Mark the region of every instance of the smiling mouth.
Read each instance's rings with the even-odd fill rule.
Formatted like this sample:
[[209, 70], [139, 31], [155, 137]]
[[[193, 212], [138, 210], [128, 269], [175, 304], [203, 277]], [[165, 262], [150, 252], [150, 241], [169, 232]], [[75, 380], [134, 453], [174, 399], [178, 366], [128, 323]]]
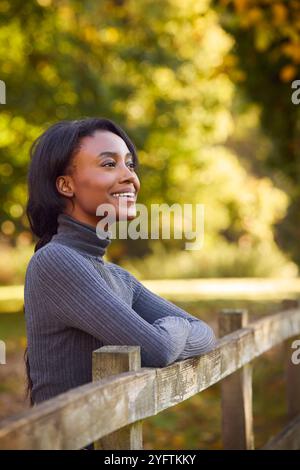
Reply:
[[125, 200], [129, 202], [135, 202], [136, 200], [136, 194], [134, 193], [126, 193], [122, 194], [113, 194], [110, 196], [117, 200], [121, 200], [123, 201]]

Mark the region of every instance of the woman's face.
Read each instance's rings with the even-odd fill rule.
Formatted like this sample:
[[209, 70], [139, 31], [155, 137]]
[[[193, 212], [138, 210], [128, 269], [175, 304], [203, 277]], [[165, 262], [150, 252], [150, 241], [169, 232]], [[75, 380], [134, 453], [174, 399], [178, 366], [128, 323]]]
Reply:
[[[138, 177], [135, 172], [133, 156], [130, 152], [124, 140], [119, 136], [109, 131], [100, 130], [95, 132], [93, 136], [88, 136], [81, 139], [79, 152], [74, 156], [69, 173], [57, 178], [56, 185], [59, 193], [67, 197], [67, 204], [65, 212], [75, 218], [85, 223], [96, 226], [100, 219], [104, 217], [105, 212], [97, 216], [96, 211], [101, 204], [110, 204], [116, 221], [136, 218], [136, 200], [140, 185]], [[129, 197], [112, 195], [121, 192], [135, 193]], [[73, 198], [74, 210], [71, 202]]]

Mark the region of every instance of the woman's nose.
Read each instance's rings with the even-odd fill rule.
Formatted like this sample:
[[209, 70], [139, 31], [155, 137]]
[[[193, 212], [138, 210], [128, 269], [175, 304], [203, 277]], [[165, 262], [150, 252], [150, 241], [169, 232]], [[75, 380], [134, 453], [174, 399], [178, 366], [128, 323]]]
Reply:
[[120, 181], [128, 180], [129, 181], [138, 181], [138, 178], [136, 174], [126, 165], [122, 165], [122, 169], [120, 171]]

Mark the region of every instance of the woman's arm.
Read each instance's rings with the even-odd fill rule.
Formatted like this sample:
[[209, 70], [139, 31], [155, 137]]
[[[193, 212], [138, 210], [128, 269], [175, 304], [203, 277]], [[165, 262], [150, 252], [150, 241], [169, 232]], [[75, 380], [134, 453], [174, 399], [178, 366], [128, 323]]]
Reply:
[[214, 349], [216, 342], [216, 338], [213, 331], [211, 327], [201, 320], [196, 321], [191, 321], [191, 330], [186, 342], [185, 349], [181, 352], [176, 361], [185, 359], [207, 353]]
[[165, 318], [169, 316], [173, 316], [190, 321], [191, 329], [184, 349], [176, 360], [180, 360], [206, 353], [212, 350], [217, 342], [212, 328], [205, 322], [191, 315], [173, 303], [159, 296], [148, 289], [131, 274], [130, 274], [134, 292], [133, 309], [143, 317], [146, 320], [151, 324], [159, 318]]
[[142, 366], [157, 367], [163, 367], [175, 361], [183, 350], [191, 327], [186, 318], [180, 318], [172, 316], [158, 318], [151, 324], [117, 296], [100, 275], [96, 276], [88, 260], [65, 246], [56, 244], [56, 246], [47, 245], [36, 252], [28, 266], [25, 285], [25, 295], [30, 296], [31, 290], [49, 304], [49, 315], [52, 314], [66, 325], [82, 330], [101, 340], [106, 345], [139, 345], [141, 349]]

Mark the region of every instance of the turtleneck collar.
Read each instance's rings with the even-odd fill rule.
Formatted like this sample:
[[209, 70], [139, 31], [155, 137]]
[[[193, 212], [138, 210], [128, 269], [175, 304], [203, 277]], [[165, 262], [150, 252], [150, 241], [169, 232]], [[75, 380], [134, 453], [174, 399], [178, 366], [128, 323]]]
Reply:
[[102, 258], [111, 242], [110, 236], [111, 232], [106, 232], [102, 229], [95, 230], [97, 229], [91, 225], [78, 221], [68, 214], [60, 213], [57, 219], [58, 225], [57, 232], [51, 239], [51, 241], [55, 241], [75, 249], [84, 254], [99, 257], [103, 262]]

